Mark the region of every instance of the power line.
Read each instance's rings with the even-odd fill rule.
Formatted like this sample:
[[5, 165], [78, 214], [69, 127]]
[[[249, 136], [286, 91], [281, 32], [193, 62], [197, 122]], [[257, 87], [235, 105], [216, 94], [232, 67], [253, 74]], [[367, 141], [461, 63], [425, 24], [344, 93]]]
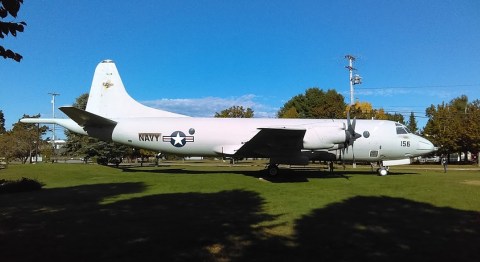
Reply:
[[416, 86], [396, 86], [376, 87], [357, 87], [357, 89], [368, 90], [391, 89], [413, 89], [432, 88], [445, 88], [464, 87], [474, 87], [476, 86], [480, 87], [480, 84], [458, 84], [456, 85], [436, 85]]

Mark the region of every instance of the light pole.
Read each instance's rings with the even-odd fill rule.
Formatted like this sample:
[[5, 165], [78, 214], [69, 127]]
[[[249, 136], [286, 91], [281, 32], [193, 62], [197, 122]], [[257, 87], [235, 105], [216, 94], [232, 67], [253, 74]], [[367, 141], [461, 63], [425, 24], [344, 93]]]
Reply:
[[345, 58], [349, 61], [349, 65], [345, 67], [349, 70], [350, 94], [350, 105], [353, 106], [355, 102], [354, 101], [354, 85], [363, 83], [362, 82], [362, 78], [357, 74], [353, 75], [353, 71], [356, 70], [353, 66], [353, 61], [357, 60], [356, 59], [354, 56], [350, 55], [345, 55]]
[[[52, 97], [51, 104], [52, 102], [52, 118], [55, 119], [55, 97], [60, 95], [59, 93], [51, 92], [49, 93]], [[55, 141], [55, 132], [56, 126], [57, 125], [53, 124], [52, 135], [53, 154], [53, 162], [55, 162], [55, 152], [56, 148]]]

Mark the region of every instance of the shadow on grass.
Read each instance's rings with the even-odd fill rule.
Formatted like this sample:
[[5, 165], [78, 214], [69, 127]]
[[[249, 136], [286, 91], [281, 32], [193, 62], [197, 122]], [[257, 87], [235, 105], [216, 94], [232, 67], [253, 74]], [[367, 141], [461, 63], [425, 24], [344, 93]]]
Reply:
[[295, 240], [298, 248], [294, 251], [297, 258], [303, 261], [321, 258], [325, 261], [473, 261], [480, 261], [480, 253], [477, 248], [480, 240], [480, 213], [464, 211], [448, 208], [441, 208], [400, 198], [382, 197], [358, 197], [352, 198], [340, 203], [332, 204], [322, 209], [318, 209], [296, 221], [296, 233]]
[[218, 174], [238, 174], [251, 177], [257, 178], [261, 178], [270, 182], [275, 183], [290, 183], [309, 182], [308, 178], [334, 178], [339, 176], [325, 175], [325, 173], [316, 172], [312, 171], [297, 171], [286, 169], [282, 169], [280, 175], [276, 176], [269, 176], [266, 170], [228, 170], [224, 169], [218, 170], [194, 170], [186, 168], [180, 167], [179, 168], [157, 169], [149, 169], [127, 168], [122, 168], [123, 172], [131, 173], [140, 172], [160, 174], [170, 174], [193, 175]]
[[140, 192], [145, 189], [142, 183], [127, 183], [125, 184], [109, 184], [87, 185], [67, 188], [47, 189], [35, 193], [5, 195], [0, 197], [0, 257], [2, 261], [36, 261], [40, 258], [45, 261], [211, 261], [240, 257], [245, 247], [261, 238], [262, 227], [254, 226], [262, 222], [274, 220], [273, 216], [262, 213], [263, 200], [256, 193], [240, 190], [226, 191], [215, 193], [183, 193], [156, 195], [130, 199], [107, 204], [99, 204], [103, 199], [120, 194]]
[[[207, 174], [224, 174], [228, 173], [235, 174], [239, 174], [256, 178], [261, 178], [273, 183], [296, 183], [309, 182], [309, 179], [348, 179], [353, 176], [362, 175], [377, 176], [378, 173], [367, 170], [345, 170], [337, 169], [332, 172], [316, 167], [304, 167], [280, 168], [279, 175], [275, 176], [269, 176], [266, 169], [258, 170], [242, 170], [236, 169], [228, 170], [228, 167], [224, 167], [216, 170], [205, 170], [191, 169], [183, 167], [173, 168], [154, 168], [122, 167], [121, 170], [127, 173], [143, 172], [147, 173], [164, 174], [202, 175]], [[390, 172], [389, 176], [402, 175], [418, 174], [413, 172]]]
[[480, 213], [448, 208], [441, 208], [400, 198], [382, 197], [355, 197], [315, 210], [294, 222], [294, 234], [291, 238], [275, 236], [265, 233], [264, 227], [257, 224], [275, 224], [276, 216], [265, 213], [263, 209], [264, 200], [257, 193], [243, 190], [224, 191], [216, 193], [182, 193], [154, 195], [130, 199], [107, 204], [99, 204], [103, 199], [117, 195], [144, 191], [143, 183], [126, 183], [122, 184], [103, 184], [51, 189], [34, 192], [0, 196], [0, 258], [5, 261], [65, 261], [323, 261], [480, 261], [478, 246], [480, 238]]

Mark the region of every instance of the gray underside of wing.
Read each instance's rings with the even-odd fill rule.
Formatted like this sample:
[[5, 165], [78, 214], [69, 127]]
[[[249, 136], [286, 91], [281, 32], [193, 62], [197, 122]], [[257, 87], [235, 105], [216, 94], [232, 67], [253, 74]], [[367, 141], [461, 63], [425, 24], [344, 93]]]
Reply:
[[235, 156], [242, 157], [265, 157], [269, 158], [273, 157], [282, 156], [299, 155], [303, 146], [303, 140], [306, 130], [302, 129], [276, 128], [260, 128], [260, 131], [240, 148], [236, 151]]

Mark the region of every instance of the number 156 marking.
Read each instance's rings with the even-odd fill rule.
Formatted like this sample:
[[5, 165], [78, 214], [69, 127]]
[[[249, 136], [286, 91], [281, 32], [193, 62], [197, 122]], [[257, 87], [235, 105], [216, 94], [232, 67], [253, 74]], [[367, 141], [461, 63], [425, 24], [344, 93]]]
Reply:
[[410, 141], [401, 141], [401, 146], [404, 147], [410, 147]]

